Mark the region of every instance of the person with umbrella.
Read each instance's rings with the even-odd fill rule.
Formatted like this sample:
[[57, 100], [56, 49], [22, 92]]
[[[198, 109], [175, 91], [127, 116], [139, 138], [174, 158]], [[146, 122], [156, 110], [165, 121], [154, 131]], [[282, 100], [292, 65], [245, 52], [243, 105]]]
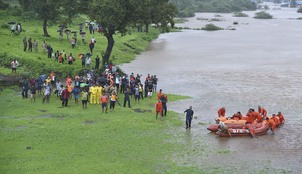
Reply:
[[15, 22], [9, 22], [8, 24], [12, 25], [11, 26], [11, 33], [15, 33]]

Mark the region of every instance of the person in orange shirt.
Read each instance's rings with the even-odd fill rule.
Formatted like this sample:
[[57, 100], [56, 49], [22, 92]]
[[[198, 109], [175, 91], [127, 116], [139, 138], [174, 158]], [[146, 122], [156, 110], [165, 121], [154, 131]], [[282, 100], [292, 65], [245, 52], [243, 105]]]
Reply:
[[102, 114], [104, 112], [104, 108], [106, 108], [105, 111], [105, 113], [107, 113], [108, 105], [107, 107], [108, 97], [104, 92], [103, 95], [99, 98], [101, 98], [102, 108]]
[[284, 124], [285, 120], [283, 114], [280, 112], [278, 112], [277, 116], [278, 116], [281, 124]]
[[249, 109], [248, 113], [246, 114], [247, 118], [247, 121], [245, 121], [249, 124], [252, 124], [253, 123], [255, 119], [254, 118], [253, 109]]
[[273, 134], [274, 134], [274, 133], [276, 126], [276, 125], [273, 119], [268, 119], [270, 118], [266, 117], [266, 124], [265, 125], [269, 127]]
[[260, 106], [258, 106], [258, 112], [262, 117], [266, 117], [267, 113], [266, 109]]
[[223, 107], [219, 109], [218, 112], [218, 117], [225, 117], [225, 111], [226, 113], [225, 107]]
[[162, 105], [161, 100], [157, 100], [159, 101], [157, 102], [155, 107], [156, 113], [156, 120], [158, 116], [158, 114], [160, 114], [160, 118], [162, 121]]
[[281, 124], [279, 118], [280, 117], [278, 117], [274, 114], [272, 114], [272, 118], [274, 121], [277, 127], [278, 126]]
[[157, 95], [158, 99], [159, 101], [162, 95], [162, 89], [160, 89]]
[[241, 112], [239, 111], [235, 114], [234, 114], [232, 118], [235, 120], [241, 120], [242, 116]]
[[262, 117], [261, 116], [257, 111], [256, 113], [253, 109], [254, 118], [257, 122], [258, 123], [262, 123], [263, 121]]

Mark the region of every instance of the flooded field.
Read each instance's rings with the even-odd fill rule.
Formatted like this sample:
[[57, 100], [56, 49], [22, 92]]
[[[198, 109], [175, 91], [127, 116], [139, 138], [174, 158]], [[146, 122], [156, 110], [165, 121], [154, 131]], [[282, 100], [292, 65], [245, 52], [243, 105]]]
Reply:
[[[232, 27], [236, 29], [211, 32], [196, 30], [185, 30], [181, 32], [170, 33], [162, 35], [150, 45], [150, 49], [140, 55], [133, 62], [120, 66], [128, 73], [140, 73], [145, 77], [148, 73], [157, 75], [159, 79], [159, 88], [163, 88], [163, 92], [191, 96], [191, 99], [168, 104], [168, 108], [181, 113], [192, 104], [196, 117], [193, 121], [193, 127], [189, 132], [183, 129], [184, 141], [193, 148], [203, 144], [207, 149], [208, 153], [197, 153], [189, 158], [187, 162], [201, 167], [212, 166], [234, 167], [245, 173], [265, 168], [264, 173], [299, 173], [302, 169], [302, 142], [301, 138], [302, 126], [302, 53], [302, 20], [295, 20], [302, 15], [296, 12], [297, 9], [283, 8], [272, 9], [267, 11], [275, 17], [270, 20], [253, 19], [255, 12], [246, 12], [250, 17], [238, 18], [232, 16], [232, 14], [220, 14], [223, 21], [211, 22], [223, 28]], [[265, 107], [270, 115], [281, 111], [285, 116], [286, 124], [279, 128], [273, 136], [270, 132], [266, 135], [253, 139], [249, 137], [219, 138], [205, 129], [217, 116], [218, 107], [226, 107], [228, 117], [240, 110], [244, 115], [250, 107], [257, 109], [258, 104]], [[196, 18], [217, 18], [215, 13], [198, 13], [195, 17], [189, 18], [188, 22], [177, 25], [183, 27], [200, 28], [209, 23]], [[238, 25], [233, 25], [233, 22], [238, 22]], [[270, 170], [272, 168], [279, 170]]]

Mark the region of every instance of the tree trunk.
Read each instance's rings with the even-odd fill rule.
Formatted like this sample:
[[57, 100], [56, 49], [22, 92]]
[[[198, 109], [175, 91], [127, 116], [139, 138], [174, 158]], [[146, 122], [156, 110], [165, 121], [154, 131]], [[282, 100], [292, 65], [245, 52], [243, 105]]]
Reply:
[[105, 65], [105, 63], [109, 64], [109, 60], [114, 44], [115, 40], [114, 42], [113, 33], [115, 32], [110, 31], [105, 35], [107, 39], [107, 46], [106, 51], [103, 57], [103, 65]]
[[43, 31], [44, 35], [42, 36], [49, 37], [51, 36], [48, 34], [47, 27], [47, 19], [44, 19], [43, 26]]
[[146, 29], [145, 27], [145, 32], [148, 33], [149, 31], [149, 24], [148, 20], [146, 20], [145, 25]]

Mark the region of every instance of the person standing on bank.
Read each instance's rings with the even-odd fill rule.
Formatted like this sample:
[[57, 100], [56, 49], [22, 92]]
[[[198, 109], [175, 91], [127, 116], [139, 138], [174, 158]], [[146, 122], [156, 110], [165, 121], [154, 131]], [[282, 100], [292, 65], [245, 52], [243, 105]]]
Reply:
[[192, 106], [190, 106], [189, 109], [185, 110], [184, 113], [186, 113], [186, 129], [191, 128], [191, 122], [193, 117], [194, 111], [192, 110]]
[[18, 62], [15, 58], [11, 63], [12, 73], [16, 73], [17, 66], [20, 64]]

